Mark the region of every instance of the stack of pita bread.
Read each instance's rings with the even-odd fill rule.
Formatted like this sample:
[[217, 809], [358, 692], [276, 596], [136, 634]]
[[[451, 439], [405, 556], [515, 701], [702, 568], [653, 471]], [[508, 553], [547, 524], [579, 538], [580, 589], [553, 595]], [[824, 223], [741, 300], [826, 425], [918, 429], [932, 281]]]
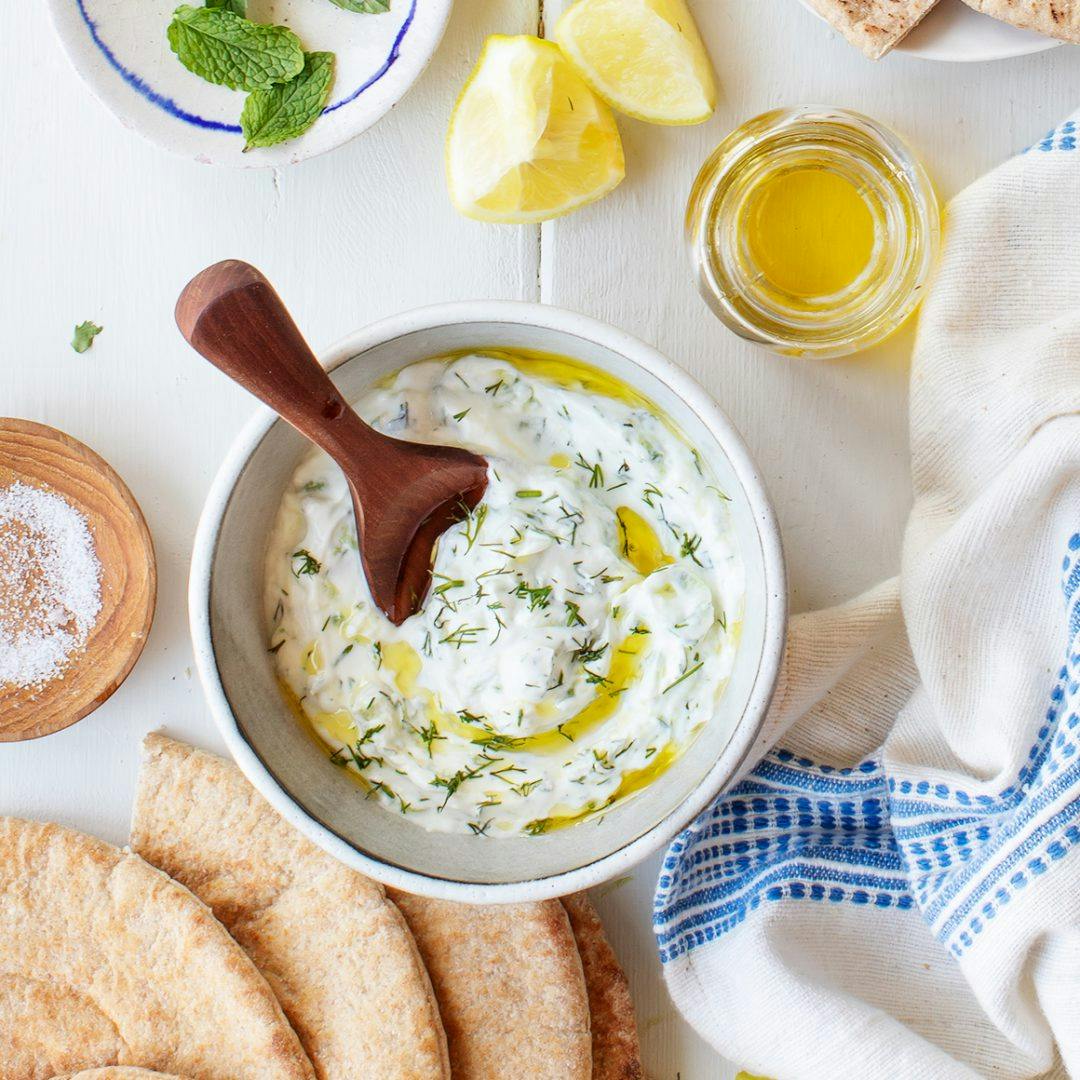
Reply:
[[155, 734], [146, 740], [128, 852], [53, 824], [0, 818], [0, 1080], [153, 1080], [354, 1080], [370, 1077], [420, 1080], [530, 1078], [638, 1080], [643, 1076], [629, 987], [587, 898], [480, 908], [394, 893], [342, 865], [303, 838], [255, 792], [234, 766], [210, 754]]
[[[810, 5], [837, 30], [872, 59], [878, 59], [889, 51], [909, 33], [938, 2], [938, 0], [809, 0]], [[973, 9], [1019, 27], [1071, 42], [1080, 42], [1080, 0], [964, 0]]]

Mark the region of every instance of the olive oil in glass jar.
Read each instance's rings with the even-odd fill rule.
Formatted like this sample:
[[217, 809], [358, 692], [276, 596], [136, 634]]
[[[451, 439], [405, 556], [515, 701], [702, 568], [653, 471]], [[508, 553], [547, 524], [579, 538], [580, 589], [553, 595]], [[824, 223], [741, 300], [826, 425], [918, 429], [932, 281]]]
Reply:
[[687, 206], [686, 231], [700, 291], [721, 320], [739, 335], [787, 355], [833, 357], [848, 354], [880, 342], [900, 326], [920, 302], [935, 263], [940, 241], [940, 212], [934, 189], [921, 165], [894, 133], [859, 113], [833, 108], [805, 106], [768, 112], [743, 125], [722, 142], [700, 170]]

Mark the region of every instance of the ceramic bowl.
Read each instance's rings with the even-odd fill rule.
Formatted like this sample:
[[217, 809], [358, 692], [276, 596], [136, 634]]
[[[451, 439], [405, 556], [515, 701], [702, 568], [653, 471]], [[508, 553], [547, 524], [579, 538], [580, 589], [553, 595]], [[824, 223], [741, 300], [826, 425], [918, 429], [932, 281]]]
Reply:
[[595, 819], [539, 836], [491, 838], [433, 832], [364, 798], [289, 710], [282, 697], [266, 645], [263, 594], [264, 547], [284, 489], [309, 444], [267, 408], [260, 411], [238, 438], [212, 485], [196, 537], [190, 580], [190, 617], [197, 663], [213, 714], [236, 761], [258, 790], [297, 828], [343, 862], [388, 885], [411, 892], [474, 903], [512, 902], [566, 894], [617, 875], [668, 841], [694, 819], [736, 775], [759, 732], [780, 666], [786, 618], [785, 576], [778, 526], [759, 476], [739, 435], [709, 396], [681, 370], [646, 344], [597, 321], [542, 305], [508, 302], [468, 302], [427, 308], [390, 318], [351, 335], [322, 358], [347, 399], [357, 399], [375, 381], [415, 361], [456, 350], [491, 347], [532, 349], [576, 358], [617, 376], [658, 404], [709, 462], [721, 487], [730, 495], [732, 518], [746, 572], [744, 628], [730, 682], [712, 721], [680, 759], [644, 791]]
[[[943, 0], [895, 48], [895, 52], [927, 60], [947, 62], [983, 62], [1026, 55], [1051, 49], [1061, 45], [1061, 41], [1017, 27], [975, 11], [960, 0]], [[804, 6], [813, 11], [809, 0], [801, 0]]]
[[336, 76], [329, 103], [318, 121], [298, 140], [244, 153], [239, 121], [245, 94], [206, 82], [183, 67], [168, 45], [166, 30], [178, 0], [48, 0], [54, 26], [73, 66], [94, 93], [125, 125], [165, 149], [205, 163], [250, 167], [289, 165], [337, 147], [372, 125], [404, 95], [426, 66], [441, 39], [453, 0], [393, 0], [389, 13], [361, 14], [344, 10], [328, 0], [248, 0], [248, 14], [254, 21], [287, 25], [297, 33], [307, 50], [335, 52]]

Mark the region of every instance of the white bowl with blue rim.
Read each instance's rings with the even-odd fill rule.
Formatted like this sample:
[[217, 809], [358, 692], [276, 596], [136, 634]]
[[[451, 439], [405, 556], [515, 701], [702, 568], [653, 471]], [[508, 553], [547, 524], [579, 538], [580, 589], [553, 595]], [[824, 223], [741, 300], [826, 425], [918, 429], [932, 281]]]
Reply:
[[283, 166], [331, 150], [362, 132], [392, 108], [423, 71], [440, 42], [453, 0], [392, 0], [390, 12], [366, 15], [342, 9], [329, 0], [249, 0], [248, 14], [254, 21], [284, 25], [296, 32], [307, 51], [332, 51], [336, 58], [336, 79], [325, 112], [304, 135], [293, 141], [245, 153], [239, 120], [245, 94], [209, 83], [184, 68], [170, 48], [165, 31], [180, 0], [48, 0], [54, 25], [74, 67], [93, 92], [125, 125], [165, 149], [205, 163], [250, 167]]

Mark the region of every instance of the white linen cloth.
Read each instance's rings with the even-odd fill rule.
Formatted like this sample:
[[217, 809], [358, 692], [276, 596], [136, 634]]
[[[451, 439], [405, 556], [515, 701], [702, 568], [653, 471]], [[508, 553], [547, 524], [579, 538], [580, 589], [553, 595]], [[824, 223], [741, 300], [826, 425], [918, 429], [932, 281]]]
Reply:
[[793, 619], [783, 673], [755, 768], [670, 846], [658, 884], [654, 923], [669, 989], [680, 1011], [721, 1053], [750, 1071], [779, 1079], [1080, 1076], [1080, 246], [1080, 158], [1073, 119], [959, 195], [947, 208], [944, 258], [921, 315], [911, 374], [911, 437], [915, 496], [898, 577], [845, 606]]

